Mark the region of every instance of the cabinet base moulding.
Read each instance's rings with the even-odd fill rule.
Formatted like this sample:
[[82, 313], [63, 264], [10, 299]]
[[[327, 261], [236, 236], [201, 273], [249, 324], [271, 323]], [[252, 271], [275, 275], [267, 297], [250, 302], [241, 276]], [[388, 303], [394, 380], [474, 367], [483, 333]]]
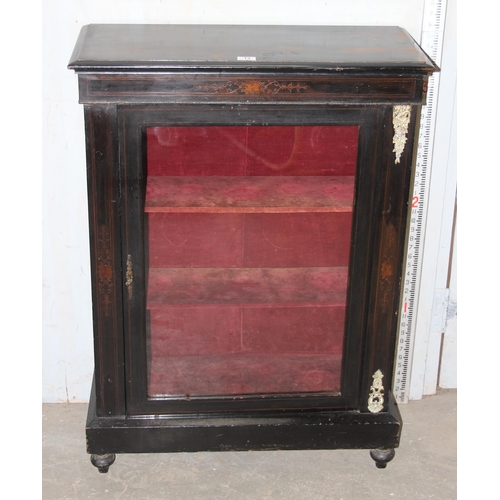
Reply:
[[95, 396], [93, 392], [86, 425], [87, 453], [95, 455], [130, 453], [161, 453], [219, 451], [309, 450], [359, 449], [378, 450], [398, 448], [402, 426], [402, 419], [393, 396], [389, 394], [387, 411], [376, 414], [354, 410], [285, 411], [271, 411], [266, 414], [247, 412], [201, 414], [194, 418], [190, 415], [154, 415], [131, 418], [123, 417], [98, 417], [95, 413]]

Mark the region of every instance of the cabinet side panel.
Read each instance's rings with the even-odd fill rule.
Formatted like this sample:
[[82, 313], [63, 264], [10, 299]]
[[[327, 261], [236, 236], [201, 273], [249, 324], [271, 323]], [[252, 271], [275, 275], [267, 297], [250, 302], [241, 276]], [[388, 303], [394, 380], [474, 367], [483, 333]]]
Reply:
[[[370, 305], [367, 346], [362, 391], [362, 410], [368, 409], [370, 396], [375, 398], [375, 411], [385, 409], [392, 383], [395, 343], [399, 319], [401, 278], [406, 235], [409, 194], [413, 158], [414, 136], [419, 113], [419, 106], [409, 106], [403, 111], [409, 111], [404, 119], [403, 133], [393, 107], [387, 107], [385, 112], [384, 145], [379, 172], [382, 188], [376, 207], [376, 221], [370, 299]], [[383, 395], [383, 400], [379, 400], [379, 393]]]
[[85, 116], [90, 236], [92, 284], [95, 368], [96, 416], [117, 416], [125, 413], [124, 394], [124, 378], [122, 308], [122, 298], [120, 236], [120, 228], [118, 206], [119, 191], [118, 174], [118, 142], [116, 128], [117, 119], [116, 106], [85, 106]]

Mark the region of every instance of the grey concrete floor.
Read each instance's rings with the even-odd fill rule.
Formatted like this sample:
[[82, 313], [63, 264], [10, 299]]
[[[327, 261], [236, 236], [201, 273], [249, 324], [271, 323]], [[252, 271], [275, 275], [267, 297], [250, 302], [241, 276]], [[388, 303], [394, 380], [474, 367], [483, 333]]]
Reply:
[[342, 500], [368, 499], [430, 499], [445, 500], [457, 498], [457, 391], [439, 391], [437, 395], [432, 396], [400, 406], [403, 422], [402, 440], [393, 461], [384, 469], [377, 469], [367, 450], [234, 452], [179, 454], [137, 454], [119, 455], [107, 474], [102, 474], [92, 465], [85, 451], [85, 436], [84, 429], [87, 410], [87, 404], [43, 404], [43, 498], [47, 500], [80, 499], [189, 500], [204, 499], [222, 500], [258, 499], [315, 500], [327, 499]]

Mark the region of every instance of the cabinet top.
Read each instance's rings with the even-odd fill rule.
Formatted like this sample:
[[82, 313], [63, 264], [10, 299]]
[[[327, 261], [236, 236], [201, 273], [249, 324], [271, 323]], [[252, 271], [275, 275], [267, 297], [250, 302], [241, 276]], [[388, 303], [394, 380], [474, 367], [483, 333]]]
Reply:
[[80, 72], [106, 73], [112, 72], [189, 71], [268, 71], [277, 70], [281, 72], [302, 71], [381, 72], [429, 73], [439, 70], [435, 64], [404, 29], [397, 27], [369, 26], [270, 26], [232, 25], [162, 25], [92, 24], [83, 27], [73, 52], [68, 68]]

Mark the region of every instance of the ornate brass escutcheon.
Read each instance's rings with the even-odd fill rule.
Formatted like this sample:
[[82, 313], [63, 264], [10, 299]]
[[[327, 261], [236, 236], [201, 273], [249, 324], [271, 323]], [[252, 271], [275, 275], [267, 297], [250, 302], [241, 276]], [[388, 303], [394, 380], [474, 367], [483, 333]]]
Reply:
[[378, 413], [383, 409], [384, 397], [384, 388], [382, 382], [384, 376], [380, 370], [377, 370], [373, 376], [373, 382], [370, 391], [368, 401], [368, 410], [373, 413]]
[[396, 155], [395, 160], [396, 164], [400, 163], [400, 159], [406, 143], [408, 130], [411, 114], [411, 106], [407, 105], [396, 105], [393, 109], [393, 120], [394, 134], [393, 141], [394, 147], [393, 151]]

